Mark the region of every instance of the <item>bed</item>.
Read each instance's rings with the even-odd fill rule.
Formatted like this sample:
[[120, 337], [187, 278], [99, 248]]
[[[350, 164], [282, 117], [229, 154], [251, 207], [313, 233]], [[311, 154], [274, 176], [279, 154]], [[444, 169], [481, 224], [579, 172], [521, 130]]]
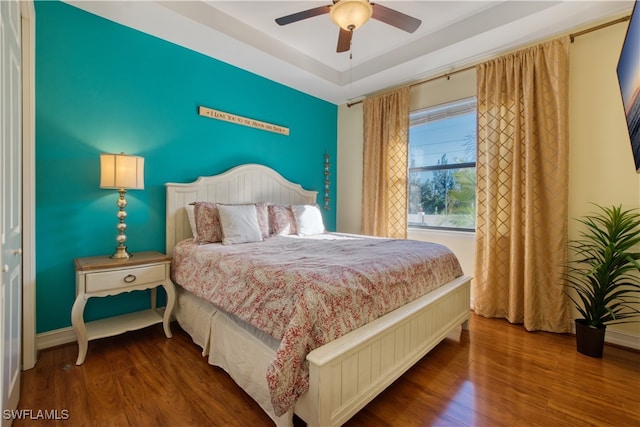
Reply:
[[[304, 389], [287, 408], [279, 407], [273, 401], [273, 378], [265, 373], [271, 373], [281, 351], [282, 336], [266, 333], [262, 323], [252, 324], [245, 315], [251, 309], [233, 314], [204, 298], [198, 287], [191, 286], [189, 273], [174, 272], [178, 293], [174, 315], [181, 326], [202, 349], [210, 364], [221, 367], [256, 401], [278, 426], [291, 426], [294, 412], [310, 426], [333, 426], [343, 424], [447, 336], [460, 327], [466, 328], [470, 313], [470, 277], [461, 275], [395, 309], [325, 343], [311, 348], [304, 358]], [[192, 245], [193, 235], [189, 212], [194, 202], [212, 202], [237, 205], [265, 202], [286, 206], [291, 205], [312, 206], [316, 204], [317, 192], [305, 190], [299, 185], [288, 181], [275, 171], [262, 165], [249, 164], [239, 166], [219, 175], [200, 178], [191, 183], [167, 183], [166, 236], [166, 252], [174, 256], [174, 261], [183, 259], [185, 251], [202, 258], [202, 253], [216, 248]], [[293, 245], [297, 254], [309, 243], [307, 236], [298, 240], [292, 234], [284, 244], [284, 238], [268, 238], [258, 252], [275, 254]], [[354, 245], [363, 237], [330, 233], [313, 236], [325, 244]], [[386, 239], [367, 239], [366, 244], [387, 246], [396, 244]], [[250, 248], [253, 243], [234, 246]]]

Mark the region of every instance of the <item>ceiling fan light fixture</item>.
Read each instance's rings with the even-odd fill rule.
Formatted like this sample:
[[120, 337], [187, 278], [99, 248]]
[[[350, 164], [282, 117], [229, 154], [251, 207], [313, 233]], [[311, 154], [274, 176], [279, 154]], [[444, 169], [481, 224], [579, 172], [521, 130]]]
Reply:
[[330, 17], [334, 23], [345, 30], [352, 31], [358, 28], [368, 20], [371, 18], [374, 9], [368, 0], [341, 0], [331, 6], [330, 7]]

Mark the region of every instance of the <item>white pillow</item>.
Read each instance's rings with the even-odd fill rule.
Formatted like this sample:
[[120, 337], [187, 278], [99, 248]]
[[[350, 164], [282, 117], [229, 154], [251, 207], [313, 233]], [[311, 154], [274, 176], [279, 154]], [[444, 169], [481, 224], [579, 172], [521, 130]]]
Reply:
[[313, 235], [325, 233], [325, 228], [323, 222], [323, 218], [319, 208], [317, 205], [292, 205], [291, 208], [294, 214], [297, 228], [297, 233], [300, 235]]
[[223, 236], [222, 244], [231, 244], [263, 241], [262, 233], [258, 223], [257, 211], [255, 205], [227, 205], [217, 204]]

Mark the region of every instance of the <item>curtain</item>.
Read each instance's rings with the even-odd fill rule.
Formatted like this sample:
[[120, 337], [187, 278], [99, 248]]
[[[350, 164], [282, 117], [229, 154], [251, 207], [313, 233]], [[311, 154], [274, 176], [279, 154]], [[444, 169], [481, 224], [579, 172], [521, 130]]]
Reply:
[[408, 159], [409, 97], [409, 88], [405, 87], [390, 92], [366, 98], [363, 102], [364, 143], [363, 150], [363, 186], [362, 209], [362, 234], [396, 238], [407, 238], [407, 208], [408, 204], [407, 187]]
[[483, 316], [504, 318], [513, 323], [523, 323], [526, 330], [542, 330], [556, 332], [571, 331], [570, 307], [564, 292], [563, 266], [567, 260], [568, 120], [568, 40], [560, 39], [539, 45], [478, 65], [477, 70], [478, 100], [477, 197], [476, 252], [474, 287], [474, 311]]

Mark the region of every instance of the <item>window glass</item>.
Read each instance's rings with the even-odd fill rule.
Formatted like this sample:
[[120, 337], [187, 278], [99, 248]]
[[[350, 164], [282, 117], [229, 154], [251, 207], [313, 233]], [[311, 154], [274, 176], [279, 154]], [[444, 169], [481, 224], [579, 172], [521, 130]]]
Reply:
[[476, 97], [461, 100], [412, 112], [410, 118], [409, 145], [409, 177], [408, 184], [409, 202], [408, 223], [410, 227], [424, 227], [471, 231], [475, 229], [476, 140]]

